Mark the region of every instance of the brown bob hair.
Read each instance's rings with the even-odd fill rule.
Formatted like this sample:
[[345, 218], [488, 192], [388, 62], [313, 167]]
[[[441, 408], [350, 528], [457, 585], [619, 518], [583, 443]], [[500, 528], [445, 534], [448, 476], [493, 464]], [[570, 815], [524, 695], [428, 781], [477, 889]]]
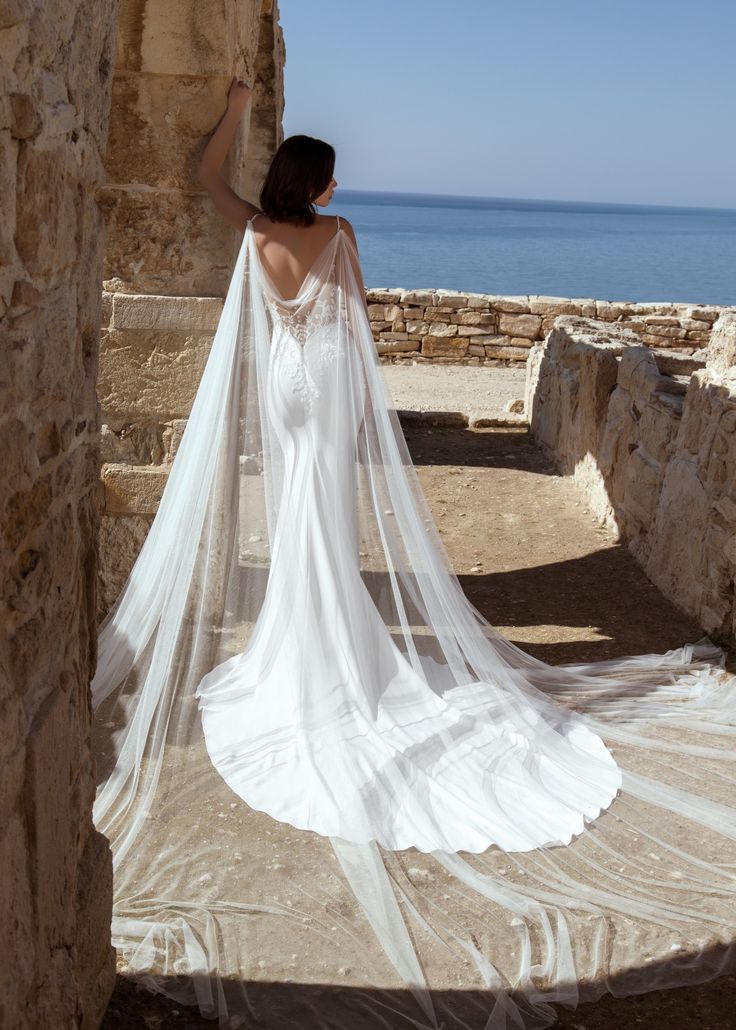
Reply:
[[299, 225], [310, 226], [315, 220], [316, 206], [311, 202], [326, 189], [333, 176], [336, 155], [333, 147], [324, 141], [302, 134], [287, 137], [276, 150], [260, 191], [260, 204], [262, 212], [274, 221], [289, 222]]

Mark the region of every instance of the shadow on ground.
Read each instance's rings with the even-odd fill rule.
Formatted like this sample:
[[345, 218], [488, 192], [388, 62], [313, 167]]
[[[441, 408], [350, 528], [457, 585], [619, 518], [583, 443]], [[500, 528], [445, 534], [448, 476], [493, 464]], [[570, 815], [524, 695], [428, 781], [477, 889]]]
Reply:
[[[372, 1030], [429, 1025], [410, 991], [381, 991], [359, 986], [254, 982], [214, 984], [229, 994], [247, 997], [251, 1015], [241, 1025], [243, 1030], [256, 1026], [262, 1030]], [[708, 983], [618, 998], [609, 992], [596, 1001], [578, 1004], [577, 1008], [554, 1006], [558, 1018], [554, 1026], [580, 1030], [628, 1030], [633, 1027], [648, 1030], [732, 1030], [736, 1025], [736, 975], [726, 974]], [[101, 1030], [211, 1030], [216, 1022], [201, 1015], [196, 1009], [147, 991], [120, 975]], [[438, 1023], [446, 1030], [483, 1030], [493, 1005], [493, 994], [480, 990], [444, 990], [431, 992]], [[702, 962], [718, 969], [726, 960], [725, 948], [703, 954]], [[664, 966], [650, 970], [654, 982], [666, 973]], [[615, 992], [626, 990], [626, 986], [615, 981], [609, 987]]]

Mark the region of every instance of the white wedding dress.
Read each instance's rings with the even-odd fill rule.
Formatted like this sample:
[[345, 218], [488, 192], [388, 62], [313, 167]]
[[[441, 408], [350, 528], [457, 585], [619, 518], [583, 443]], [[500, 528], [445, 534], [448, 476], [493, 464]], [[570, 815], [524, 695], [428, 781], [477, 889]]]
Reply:
[[[359, 285], [357, 253], [339, 221], [294, 299], [281, 298], [261, 261], [252, 222], [248, 224], [209, 359], [153, 525], [122, 593], [101, 626], [93, 691], [100, 784], [94, 818], [113, 843], [116, 882], [114, 940], [137, 979], [232, 1025], [253, 1012], [243, 984], [265, 975], [287, 979], [297, 910], [299, 934], [318, 924], [347, 883], [354, 895], [329, 934], [378, 997], [384, 958], [411, 993], [404, 1009], [392, 993], [370, 1005], [369, 1027], [391, 1010], [416, 1026], [439, 1026], [432, 990], [449, 974], [486, 991], [477, 1024], [447, 1007], [446, 1026], [545, 1027], [555, 1019], [550, 1003], [576, 1004], [584, 980], [589, 997], [701, 981], [722, 972], [731, 960], [736, 892], [732, 848], [736, 835], [736, 810], [731, 806], [736, 688], [724, 669], [725, 654], [706, 638], [662, 655], [642, 655], [582, 665], [550, 666], [529, 656], [497, 632], [465, 598], [434, 528], [384, 385]], [[656, 871], [641, 860], [656, 849]], [[317, 979], [338, 974], [314, 967]]]

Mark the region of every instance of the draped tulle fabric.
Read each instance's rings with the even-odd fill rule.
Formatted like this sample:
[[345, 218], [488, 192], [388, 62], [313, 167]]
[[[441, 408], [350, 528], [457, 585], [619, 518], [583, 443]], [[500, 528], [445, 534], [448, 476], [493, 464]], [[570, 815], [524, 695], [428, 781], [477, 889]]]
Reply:
[[[130, 976], [233, 1027], [273, 1019], [257, 983], [336, 983], [354, 991], [353, 1026], [539, 1028], [553, 1025], [553, 1004], [708, 980], [732, 963], [736, 900], [734, 765], [736, 679], [725, 671], [725, 653], [706, 637], [669, 652], [555, 667], [533, 658], [497, 632], [463, 595], [434, 526], [385, 386], [369, 326], [355, 247], [343, 228], [322, 249], [294, 299], [282, 298], [264, 266], [249, 222], [205, 370], [154, 521], [124, 588], [100, 628], [93, 696], [99, 787], [93, 816], [113, 846], [115, 886], [113, 936]], [[294, 1026], [340, 1026], [335, 1008], [294, 998]]]

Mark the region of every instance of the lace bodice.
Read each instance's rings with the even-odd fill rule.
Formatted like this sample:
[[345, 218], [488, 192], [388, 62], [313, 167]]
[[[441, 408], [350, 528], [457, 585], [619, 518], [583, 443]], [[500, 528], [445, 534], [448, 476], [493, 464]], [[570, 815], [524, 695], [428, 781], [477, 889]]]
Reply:
[[277, 299], [264, 293], [266, 304], [272, 320], [274, 336], [280, 328], [287, 333], [303, 347], [309, 336], [330, 325], [336, 325], [337, 321], [339, 300], [338, 296], [339, 288], [332, 281], [324, 287], [313, 301], [295, 308], [289, 308]]

